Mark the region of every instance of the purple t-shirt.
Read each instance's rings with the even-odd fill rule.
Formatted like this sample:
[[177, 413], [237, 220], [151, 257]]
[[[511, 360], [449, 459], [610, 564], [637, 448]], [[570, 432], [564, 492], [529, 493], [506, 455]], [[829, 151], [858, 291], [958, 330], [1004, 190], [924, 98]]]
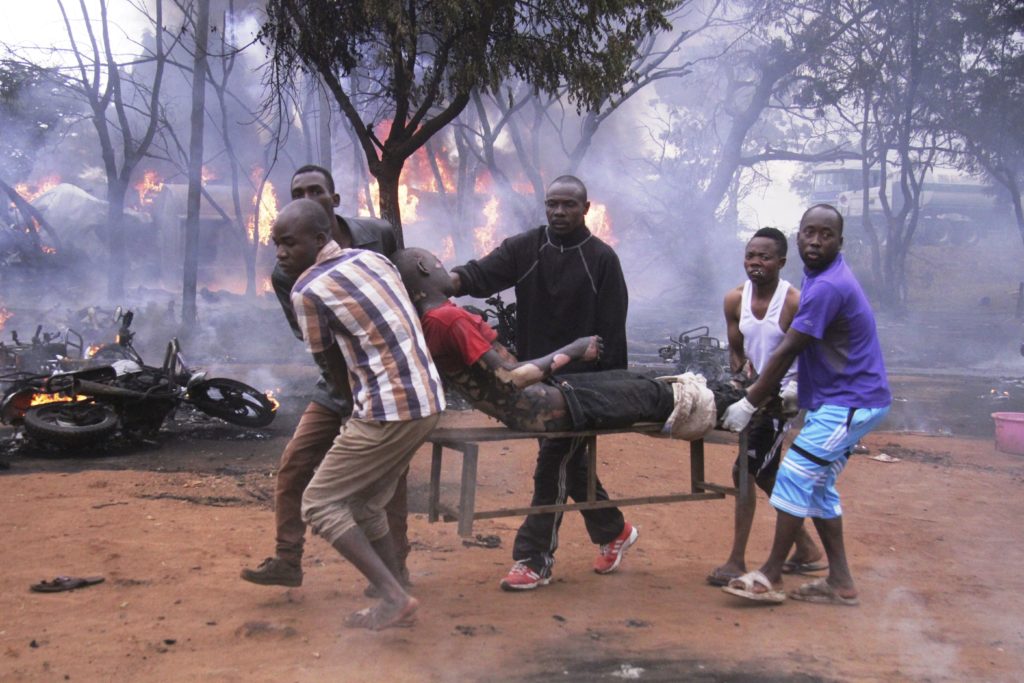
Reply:
[[805, 270], [798, 310], [792, 323], [793, 328], [816, 339], [799, 355], [799, 407], [813, 410], [827, 404], [858, 408], [878, 408], [888, 406], [892, 400], [872, 309], [861, 287], [842, 257], [838, 256], [825, 270], [817, 272]]

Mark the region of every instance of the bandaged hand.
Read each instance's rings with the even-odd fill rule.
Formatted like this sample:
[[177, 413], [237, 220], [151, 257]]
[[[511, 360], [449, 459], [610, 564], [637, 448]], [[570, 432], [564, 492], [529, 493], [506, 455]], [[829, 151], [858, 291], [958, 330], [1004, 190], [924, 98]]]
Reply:
[[780, 393], [780, 397], [782, 401], [782, 406], [783, 414], [788, 417], [794, 416], [799, 412], [798, 397], [798, 385], [796, 380], [792, 380], [785, 385]]
[[734, 432], [740, 432], [748, 425], [757, 408], [745, 397], [727, 407], [722, 419], [722, 427]]

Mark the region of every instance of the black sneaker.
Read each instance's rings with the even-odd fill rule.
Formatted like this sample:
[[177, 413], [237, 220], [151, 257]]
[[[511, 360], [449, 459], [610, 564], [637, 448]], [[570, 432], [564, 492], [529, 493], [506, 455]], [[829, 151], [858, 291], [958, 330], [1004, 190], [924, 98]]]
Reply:
[[263, 585], [276, 585], [290, 587], [298, 587], [302, 585], [303, 575], [301, 567], [276, 557], [268, 557], [255, 569], [246, 568], [241, 571], [241, 578], [252, 583]]

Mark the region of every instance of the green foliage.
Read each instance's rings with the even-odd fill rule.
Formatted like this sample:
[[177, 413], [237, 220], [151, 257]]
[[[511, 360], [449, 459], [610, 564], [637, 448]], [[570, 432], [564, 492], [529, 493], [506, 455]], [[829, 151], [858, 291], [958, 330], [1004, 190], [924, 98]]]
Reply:
[[297, 68], [350, 74], [357, 69], [385, 72], [382, 95], [397, 100], [408, 97], [411, 105], [436, 96], [449, 98], [476, 88], [494, 91], [509, 77], [519, 77], [545, 93], [567, 87], [569, 96], [581, 109], [595, 106], [607, 93], [620, 90], [629, 77], [637, 40], [650, 32], [669, 27], [664, 12], [679, 3], [673, 0], [542, 0], [534, 3], [512, 0], [305, 0], [269, 0], [261, 38], [273, 47], [275, 65], [285, 74]]

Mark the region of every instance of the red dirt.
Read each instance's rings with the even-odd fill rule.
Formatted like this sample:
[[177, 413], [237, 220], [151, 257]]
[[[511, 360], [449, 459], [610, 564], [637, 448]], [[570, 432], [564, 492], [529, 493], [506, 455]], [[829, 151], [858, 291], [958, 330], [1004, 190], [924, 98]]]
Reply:
[[[429, 460], [425, 447], [412, 463], [411, 570], [421, 608], [416, 626], [372, 633], [343, 628], [343, 616], [366, 605], [363, 579], [318, 538], [308, 541], [304, 587], [290, 590], [254, 586], [238, 579], [239, 569], [257, 564], [272, 548], [271, 478], [285, 435], [264, 441], [170, 441], [147, 458], [180, 472], [87, 469], [89, 464], [37, 467], [15, 458], [1, 481], [0, 530], [6, 548], [0, 584], [0, 680], [351, 681], [591, 681], [599, 678], [653, 680], [1017, 680], [1024, 667], [1024, 591], [1022, 538], [1024, 458], [996, 453], [990, 440], [912, 436], [881, 432], [865, 440], [870, 449], [902, 458], [892, 465], [857, 457], [841, 478], [848, 550], [861, 593], [861, 607], [841, 608], [791, 602], [777, 607], [750, 607], [704, 583], [704, 575], [727, 555], [732, 523], [732, 500], [625, 508], [642, 536], [617, 573], [601, 577], [589, 570], [594, 553], [577, 514], [566, 515], [552, 585], [527, 594], [502, 593], [496, 584], [508, 567], [517, 518], [477, 522], [475, 532], [500, 536], [502, 548], [464, 547], [452, 524], [429, 524], [424, 513]], [[602, 480], [615, 497], [685, 490], [689, 474], [683, 445], [629, 434], [602, 438], [599, 447]], [[530, 442], [508, 442], [482, 446], [478, 509], [526, 504], [535, 446]], [[29, 584], [60, 575], [106, 575], [106, 583], [66, 593], [31, 594]], [[767, 554], [774, 514], [762, 496], [748, 557], [753, 567]], [[735, 447], [728, 436], [708, 446], [708, 477], [726, 483]], [[458, 456], [448, 456], [443, 474], [449, 502], [458, 478]]]

